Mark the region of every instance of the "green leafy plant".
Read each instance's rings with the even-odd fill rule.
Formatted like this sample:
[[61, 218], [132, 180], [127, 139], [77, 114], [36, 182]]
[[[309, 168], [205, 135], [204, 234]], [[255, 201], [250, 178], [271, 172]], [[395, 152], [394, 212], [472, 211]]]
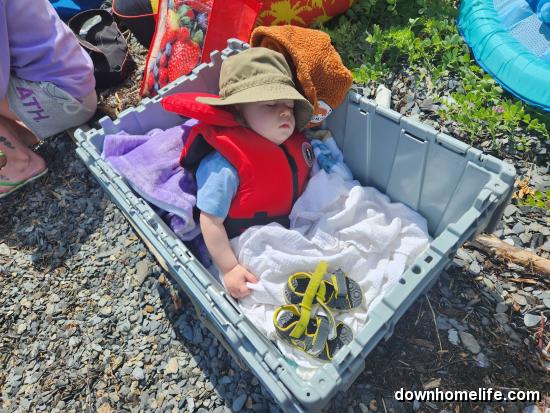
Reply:
[[[360, 0], [333, 24], [323, 28], [331, 37], [344, 62], [352, 71], [355, 83], [366, 84], [371, 81], [384, 82], [394, 73], [407, 73], [411, 79], [427, 84], [432, 100], [441, 106], [437, 113], [442, 119], [457, 123], [457, 132], [471, 142], [489, 142], [492, 150], [499, 152], [503, 149], [503, 142], [508, 142], [507, 147], [528, 155], [533, 136], [550, 146], [550, 115], [541, 114], [534, 108], [507, 94], [472, 58], [468, 47], [458, 32], [456, 24], [457, 4], [451, 0]], [[449, 82], [456, 83], [455, 87], [449, 88]]]
[[519, 200], [518, 204], [547, 209], [550, 210], [550, 190], [544, 192], [536, 190], [533, 194], [529, 194], [523, 199]]
[[544, 192], [536, 189], [530, 186], [530, 177], [528, 176], [521, 179], [517, 179], [514, 186], [518, 189], [512, 194], [512, 200], [516, 200], [518, 205], [524, 205], [547, 209], [550, 210], [550, 189]]

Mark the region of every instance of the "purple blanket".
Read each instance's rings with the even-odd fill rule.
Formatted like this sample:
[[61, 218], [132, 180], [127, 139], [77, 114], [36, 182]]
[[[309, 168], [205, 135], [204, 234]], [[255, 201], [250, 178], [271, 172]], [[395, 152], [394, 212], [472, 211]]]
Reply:
[[184, 143], [192, 126], [196, 124], [197, 120], [191, 119], [181, 125], [166, 130], [154, 129], [146, 135], [130, 135], [123, 133], [105, 136], [102, 157], [112, 165], [128, 182], [137, 193], [144, 199], [157, 207], [174, 215], [177, 219], [172, 227], [177, 236], [183, 240], [190, 240], [196, 237], [200, 232], [200, 228], [193, 218], [193, 209], [196, 203], [196, 184], [192, 173], [185, 170], [179, 165], [179, 160]]

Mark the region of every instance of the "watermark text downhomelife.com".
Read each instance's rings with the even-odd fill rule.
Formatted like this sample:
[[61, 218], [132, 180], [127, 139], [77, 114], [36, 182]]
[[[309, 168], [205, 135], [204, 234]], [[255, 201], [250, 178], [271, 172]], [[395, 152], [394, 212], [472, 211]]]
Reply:
[[397, 401], [412, 401], [417, 400], [422, 402], [429, 401], [433, 402], [476, 401], [480, 402], [503, 401], [513, 401], [536, 402], [541, 400], [541, 396], [539, 391], [523, 390], [509, 390], [503, 391], [490, 388], [479, 388], [476, 390], [442, 390], [438, 388], [427, 390], [415, 390], [413, 391], [402, 388], [394, 392], [394, 396]]

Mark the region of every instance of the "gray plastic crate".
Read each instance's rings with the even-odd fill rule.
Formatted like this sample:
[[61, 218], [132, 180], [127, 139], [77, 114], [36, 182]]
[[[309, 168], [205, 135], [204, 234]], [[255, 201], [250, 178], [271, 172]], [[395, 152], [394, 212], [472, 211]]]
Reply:
[[345, 391], [363, 370], [365, 358], [381, 339], [390, 337], [398, 320], [419, 295], [424, 293], [451, 261], [458, 247], [477, 233], [494, 227], [510, 197], [515, 174], [513, 167], [466, 144], [388, 109], [380, 107], [356, 93], [350, 92], [347, 100], [328, 118], [326, 125], [333, 133], [354, 175], [364, 185], [373, 186], [390, 196], [393, 201], [401, 201], [427, 218], [429, 231], [433, 239], [428, 249], [406, 270], [401, 279], [370, 312], [367, 322], [351, 343], [337, 354], [334, 361], [325, 365], [308, 381], [301, 380], [275, 345], [259, 332], [235, 304], [233, 300], [178, 239], [157, 215], [100, 156], [105, 135], [123, 130], [133, 134], [142, 134], [153, 128], [168, 128], [183, 122], [179, 116], [164, 111], [159, 102], [161, 97], [175, 92], [192, 91], [217, 92], [219, 71], [223, 59], [248, 47], [240, 41], [230, 40], [225, 50], [213, 53], [211, 63], [200, 65], [188, 76], [172, 83], [161, 90], [157, 98], [143, 100], [140, 105], [122, 112], [116, 121], [103, 117], [100, 130], [76, 131], [77, 153], [143, 239], [163, 267], [171, 273], [192, 300], [200, 318], [242, 366], [248, 367], [285, 411], [315, 411], [320, 409], [339, 391]]

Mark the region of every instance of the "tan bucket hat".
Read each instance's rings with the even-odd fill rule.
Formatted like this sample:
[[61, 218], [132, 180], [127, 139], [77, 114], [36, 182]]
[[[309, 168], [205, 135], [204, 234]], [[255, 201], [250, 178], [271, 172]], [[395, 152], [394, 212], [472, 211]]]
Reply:
[[309, 101], [296, 90], [292, 77], [291, 71], [284, 57], [281, 53], [262, 47], [254, 47], [227, 58], [222, 64], [220, 75], [220, 98], [202, 97], [196, 97], [197, 101], [210, 105], [229, 105], [283, 99], [290, 99], [295, 101], [294, 112], [296, 120], [296, 128], [301, 131], [309, 122], [313, 112], [313, 108]]

